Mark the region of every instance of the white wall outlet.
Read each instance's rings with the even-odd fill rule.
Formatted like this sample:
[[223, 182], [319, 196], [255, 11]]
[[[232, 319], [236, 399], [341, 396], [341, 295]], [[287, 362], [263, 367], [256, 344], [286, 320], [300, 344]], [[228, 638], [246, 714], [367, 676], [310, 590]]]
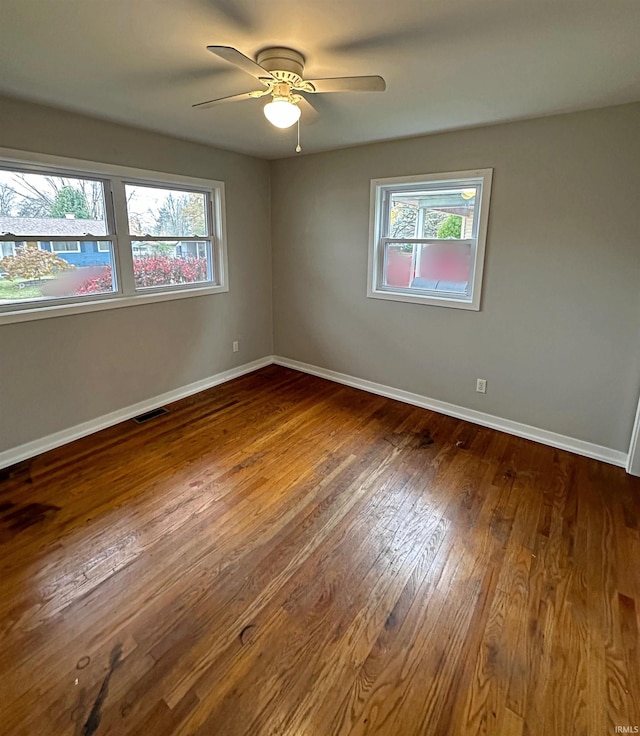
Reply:
[[479, 378], [477, 379], [476, 388], [476, 392], [481, 393], [486, 393], [486, 386], [487, 382], [486, 379]]
[[239, 341], [233, 341], [232, 346], [233, 353], [234, 352], [238, 352], [239, 350]]

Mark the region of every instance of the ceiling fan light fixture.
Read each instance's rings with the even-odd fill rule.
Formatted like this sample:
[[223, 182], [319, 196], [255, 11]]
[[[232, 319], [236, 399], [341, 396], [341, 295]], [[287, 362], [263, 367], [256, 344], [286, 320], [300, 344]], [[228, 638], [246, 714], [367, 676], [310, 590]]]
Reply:
[[282, 129], [289, 128], [297, 122], [301, 115], [301, 111], [297, 104], [295, 104], [284, 98], [276, 98], [272, 101], [264, 106], [264, 114], [268, 121], [274, 126]]

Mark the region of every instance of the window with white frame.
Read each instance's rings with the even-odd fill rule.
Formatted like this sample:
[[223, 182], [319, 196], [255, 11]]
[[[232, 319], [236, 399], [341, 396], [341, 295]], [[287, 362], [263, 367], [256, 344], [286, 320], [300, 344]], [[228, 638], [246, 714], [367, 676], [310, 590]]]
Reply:
[[0, 260], [6, 256], [13, 256], [15, 253], [15, 249], [16, 245], [22, 245], [22, 242], [0, 242]]
[[81, 245], [79, 241], [53, 241], [51, 244], [51, 248], [52, 252], [57, 253], [81, 253]]
[[377, 179], [371, 181], [371, 219], [369, 253], [369, 297], [478, 310], [479, 306], [487, 229], [492, 169]]
[[208, 218], [211, 208], [206, 192], [126, 182], [124, 186], [127, 202], [128, 230], [134, 261], [134, 279], [136, 289], [146, 289], [171, 285], [175, 283], [205, 283], [212, 280], [212, 243], [209, 234], [212, 228]]
[[82, 161], [82, 170], [65, 166], [66, 160], [45, 156], [47, 161], [0, 159], [0, 187], [4, 211], [0, 218], [0, 323], [20, 319], [119, 306], [227, 290], [223, 224], [224, 212], [224, 187], [223, 183], [95, 164], [96, 172], [86, 170]]

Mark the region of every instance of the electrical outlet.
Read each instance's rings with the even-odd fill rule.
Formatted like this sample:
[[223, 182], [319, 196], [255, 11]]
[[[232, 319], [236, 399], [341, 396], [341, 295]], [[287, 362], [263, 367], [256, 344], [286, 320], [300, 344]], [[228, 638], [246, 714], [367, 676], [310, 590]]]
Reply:
[[234, 352], [238, 352], [239, 350], [239, 341], [233, 341], [232, 346], [233, 353]]
[[487, 382], [486, 379], [478, 378], [477, 381], [476, 388], [476, 392], [481, 393], [486, 393], [486, 386]]

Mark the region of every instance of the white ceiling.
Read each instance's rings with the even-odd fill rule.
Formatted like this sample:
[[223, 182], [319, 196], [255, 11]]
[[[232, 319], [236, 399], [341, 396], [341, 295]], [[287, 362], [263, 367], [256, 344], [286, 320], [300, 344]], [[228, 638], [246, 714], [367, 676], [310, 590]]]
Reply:
[[272, 127], [261, 113], [265, 101], [251, 100], [195, 111], [191, 103], [256, 89], [255, 79], [205, 51], [208, 44], [235, 46], [250, 57], [265, 46], [290, 46], [306, 56], [306, 78], [380, 73], [387, 81], [386, 93], [345, 93], [314, 96], [320, 119], [301, 128], [304, 152], [314, 151], [474, 125], [640, 100], [640, 0], [258, 0], [2, 0], [0, 31], [0, 92], [131, 124], [267, 158], [293, 155], [296, 127], [283, 132]]

